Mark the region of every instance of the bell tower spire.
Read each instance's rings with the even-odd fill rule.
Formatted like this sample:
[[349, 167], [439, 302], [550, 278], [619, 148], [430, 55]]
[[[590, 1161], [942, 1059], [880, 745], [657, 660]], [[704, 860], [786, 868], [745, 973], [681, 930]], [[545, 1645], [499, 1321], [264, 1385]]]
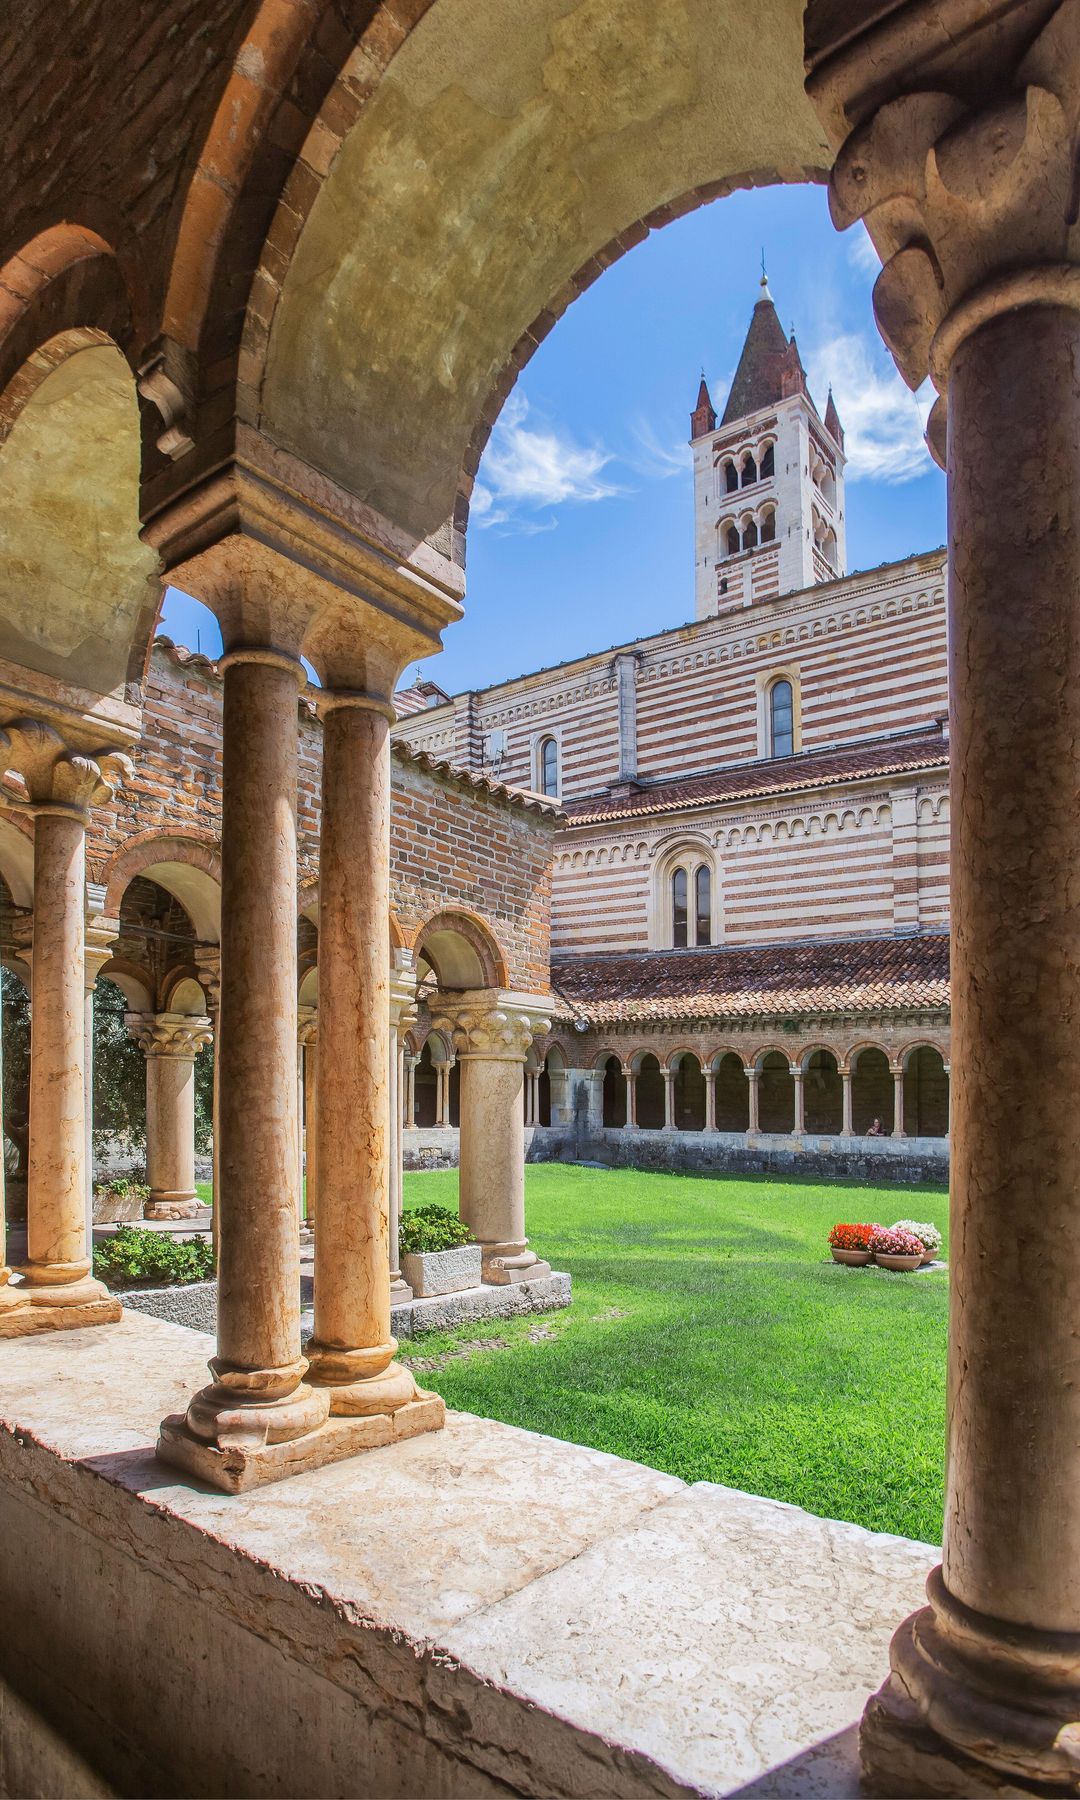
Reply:
[[695, 488], [696, 613], [700, 619], [732, 607], [762, 603], [846, 573], [844, 514], [844, 441], [832, 393], [823, 420], [814, 403], [794, 333], [784, 331], [771, 295], [763, 250], [758, 295], [719, 424], [703, 377], [691, 425]]

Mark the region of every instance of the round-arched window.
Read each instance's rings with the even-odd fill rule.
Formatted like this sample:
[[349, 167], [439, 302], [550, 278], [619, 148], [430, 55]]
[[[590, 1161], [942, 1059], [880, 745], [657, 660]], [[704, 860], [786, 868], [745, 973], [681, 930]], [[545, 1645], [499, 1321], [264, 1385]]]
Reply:
[[547, 737], [541, 742], [539, 754], [540, 780], [541, 791], [545, 797], [557, 798], [559, 789], [559, 767], [558, 746], [554, 737]]
[[774, 757], [790, 756], [794, 752], [793, 690], [791, 682], [784, 678], [774, 682], [769, 690], [768, 700], [769, 710], [769, 752]]
[[695, 873], [695, 942], [698, 946], [711, 944], [711, 872], [707, 865], [701, 863]]
[[680, 867], [673, 872], [671, 879], [673, 947], [684, 948], [688, 946], [689, 939], [688, 896], [688, 878], [686, 868]]

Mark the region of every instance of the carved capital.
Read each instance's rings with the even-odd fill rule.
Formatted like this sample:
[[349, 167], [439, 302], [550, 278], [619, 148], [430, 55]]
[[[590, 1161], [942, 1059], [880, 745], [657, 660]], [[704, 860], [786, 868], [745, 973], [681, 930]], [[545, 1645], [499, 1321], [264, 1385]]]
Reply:
[[317, 1044], [318, 1026], [318, 1010], [316, 1006], [301, 1005], [298, 1009], [298, 1041], [304, 1048], [312, 1048]]
[[[903, 377], [915, 389], [930, 375], [944, 394], [950, 358], [963, 338], [997, 312], [1022, 304], [1080, 304], [1078, 207], [1075, 146], [1080, 120], [1080, 0], [1062, 0], [1047, 21], [1044, 7], [1020, 6], [1007, 30], [991, 4], [977, 24], [956, 0], [941, 0], [932, 30], [914, 4], [878, 16], [810, 74], [809, 91], [839, 150], [830, 181], [831, 214], [839, 230], [863, 219], [885, 264], [874, 289], [874, 317]], [[932, 448], [941, 449], [940, 417], [931, 430]]]
[[414, 969], [406, 966], [392, 968], [390, 980], [390, 1016], [391, 1030], [396, 1033], [400, 1041], [417, 1023], [417, 1003], [416, 999], [417, 977]]
[[449, 1001], [438, 995], [432, 1018], [433, 1025], [450, 1036], [460, 1059], [524, 1061], [533, 1039], [549, 1031], [551, 1022], [551, 1003], [536, 995], [510, 993], [504, 990], [475, 990]]
[[87, 753], [70, 749], [55, 727], [39, 719], [19, 719], [8, 724], [0, 734], [0, 754], [5, 765], [1, 785], [6, 803], [39, 809], [54, 809], [84, 816], [91, 806], [106, 802], [133, 772], [131, 758], [111, 748]]
[[213, 1033], [210, 1017], [166, 1012], [162, 1013], [129, 1013], [124, 1016], [129, 1031], [146, 1056], [172, 1057], [193, 1060], [200, 1050], [212, 1041]]
[[221, 980], [221, 968], [220, 945], [196, 946], [193, 952], [193, 959], [198, 970], [200, 983], [206, 996], [208, 1013], [215, 1018], [220, 1006]]

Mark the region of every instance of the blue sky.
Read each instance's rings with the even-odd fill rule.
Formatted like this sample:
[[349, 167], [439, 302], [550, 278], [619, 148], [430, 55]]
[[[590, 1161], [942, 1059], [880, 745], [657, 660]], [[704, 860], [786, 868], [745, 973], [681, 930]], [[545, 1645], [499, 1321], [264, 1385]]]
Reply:
[[[777, 311], [786, 329], [794, 327], [814, 397], [822, 411], [831, 379], [847, 441], [848, 567], [861, 569], [941, 544], [945, 535], [945, 480], [924, 451], [922, 432], [931, 395], [908, 393], [873, 327], [870, 294], [879, 264], [860, 224], [842, 237], [832, 229], [822, 188], [777, 188], [732, 195], [655, 233], [605, 273], [567, 312], [526, 367], [491, 437], [480, 471], [468, 536], [466, 618], [446, 634], [446, 648], [422, 667], [449, 692], [481, 686], [693, 618], [692, 488], [686, 439], [702, 365], [720, 412], [758, 292], [762, 247]], [[215, 655], [221, 640], [207, 611], [170, 589], [162, 628], [180, 641]]]

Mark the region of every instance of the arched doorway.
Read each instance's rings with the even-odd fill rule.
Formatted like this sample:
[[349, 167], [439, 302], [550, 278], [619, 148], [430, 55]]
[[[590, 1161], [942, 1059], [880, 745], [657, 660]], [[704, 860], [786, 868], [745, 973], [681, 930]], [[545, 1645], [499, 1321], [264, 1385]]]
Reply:
[[675, 1066], [673, 1102], [674, 1122], [676, 1129], [690, 1131], [703, 1131], [705, 1127], [706, 1101], [706, 1087], [700, 1059], [691, 1052], [684, 1052], [678, 1059]]
[[921, 1045], [909, 1052], [905, 1062], [903, 1092], [903, 1113], [905, 1134], [914, 1137], [947, 1137], [949, 1126], [949, 1079], [941, 1052], [931, 1045]]
[[715, 1077], [715, 1106], [716, 1130], [726, 1132], [745, 1133], [749, 1127], [749, 1084], [744, 1066], [739, 1056], [732, 1051], [721, 1055], [714, 1063]]
[[650, 1051], [641, 1056], [637, 1066], [635, 1089], [635, 1115], [637, 1126], [642, 1129], [653, 1130], [663, 1129], [665, 1122], [665, 1083], [658, 1058]]
[[780, 1051], [768, 1051], [759, 1063], [758, 1123], [761, 1133], [790, 1134], [794, 1131], [795, 1111], [795, 1088], [788, 1058]]
[[894, 1121], [894, 1083], [888, 1057], [881, 1048], [869, 1046], [858, 1051], [852, 1059], [852, 1129], [856, 1136], [865, 1136], [875, 1120], [879, 1120], [884, 1134], [892, 1134]]
[[604, 1062], [602, 1109], [603, 1126], [607, 1129], [617, 1129], [625, 1127], [627, 1120], [627, 1094], [626, 1079], [619, 1058], [611, 1054]]
[[817, 1135], [838, 1135], [843, 1128], [843, 1085], [836, 1056], [828, 1050], [820, 1049], [810, 1052], [803, 1065], [804, 1115], [805, 1133]]

